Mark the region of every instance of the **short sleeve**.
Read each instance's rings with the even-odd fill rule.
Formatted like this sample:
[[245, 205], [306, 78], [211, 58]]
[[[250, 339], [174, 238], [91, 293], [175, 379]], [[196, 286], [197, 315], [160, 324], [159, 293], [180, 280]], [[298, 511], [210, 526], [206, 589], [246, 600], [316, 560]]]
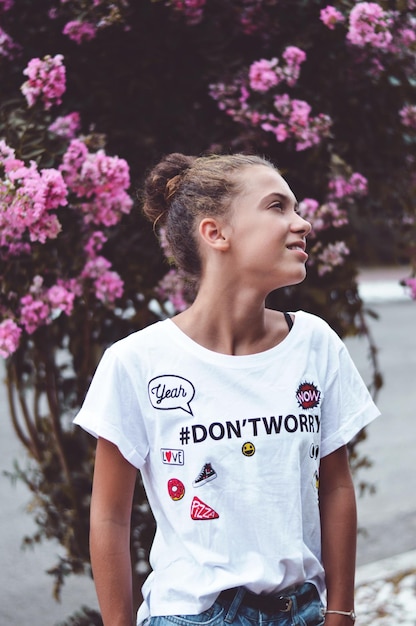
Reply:
[[339, 337], [333, 333], [332, 372], [325, 390], [322, 411], [321, 456], [325, 456], [351, 441], [359, 432], [373, 420], [381, 414], [374, 402], [346, 347]]
[[122, 455], [133, 465], [139, 469], [143, 466], [148, 450], [148, 440], [139, 401], [138, 392], [128, 372], [118, 356], [113, 349], [109, 348], [104, 354], [98, 366], [83, 404], [73, 423], [78, 425], [95, 437], [105, 438], [118, 447]]

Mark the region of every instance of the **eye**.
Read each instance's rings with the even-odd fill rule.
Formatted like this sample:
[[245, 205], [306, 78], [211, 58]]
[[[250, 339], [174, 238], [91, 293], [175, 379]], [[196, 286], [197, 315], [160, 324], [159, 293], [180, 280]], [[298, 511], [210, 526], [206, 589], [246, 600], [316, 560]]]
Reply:
[[283, 203], [279, 201], [276, 201], [271, 204], [269, 208], [275, 209], [282, 212], [285, 210]]

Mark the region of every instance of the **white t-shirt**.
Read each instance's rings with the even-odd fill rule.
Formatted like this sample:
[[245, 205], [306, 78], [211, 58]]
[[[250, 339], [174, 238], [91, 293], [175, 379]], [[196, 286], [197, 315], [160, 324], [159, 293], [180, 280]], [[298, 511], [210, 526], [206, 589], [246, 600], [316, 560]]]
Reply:
[[258, 354], [235, 356], [213, 352], [194, 342], [170, 320], [160, 321], [110, 346], [101, 360], [81, 410], [74, 421], [90, 433], [113, 442], [129, 462], [141, 470], [144, 485], [157, 525], [150, 561], [152, 571], [143, 587], [144, 604], [140, 608], [138, 622], [149, 615], [197, 614], [210, 607], [221, 590], [242, 586], [255, 593], [271, 593], [305, 581], [314, 582], [323, 598], [324, 582], [321, 554], [318, 496], [320, 458], [345, 444], [379, 414], [342, 341], [323, 320], [299, 310], [290, 334], [279, 345]]

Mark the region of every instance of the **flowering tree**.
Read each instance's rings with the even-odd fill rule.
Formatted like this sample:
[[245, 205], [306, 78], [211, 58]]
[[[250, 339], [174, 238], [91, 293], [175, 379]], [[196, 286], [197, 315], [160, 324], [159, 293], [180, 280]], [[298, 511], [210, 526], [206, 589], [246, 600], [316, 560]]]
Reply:
[[[253, 151], [265, 154], [280, 167], [296, 193], [302, 214], [313, 222], [308, 278], [303, 285], [271, 294], [269, 305], [285, 309], [305, 308], [327, 319], [340, 334], [368, 333], [365, 311], [356, 288], [357, 261], [386, 260], [410, 264], [413, 273], [403, 276], [403, 285], [416, 300], [415, 189], [416, 94], [414, 81], [416, 56], [415, 1], [381, 2], [282, 0], [146, 0], [137, 4], [126, 0], [40, 0], [34, 13], [29, 0], [0, 0], [0, 71], [3, 77], [0, 116], [0, 356], [5, 359], [11, 416], [16, 433], [28, 451], [31, 462], [28, 469], [15, 468], [36, 498], [35, 514], [39, 529], [32, 541], [55, 536], [66, 549], [66, 556], [53, 569], [57, 594], [66, 574], [88, 571], [88, 514], [93, 445], [88, 436], [71, 428], [71, 420], [81, 402], [102, 351], [111, 342], [189, 304], [193, 286], [163, 259], [151, 230], [134, 206], [133, 198], [148, 167], [167, 152]], [[132, 553], [138, 575], [144, 572], [153, 525], [139, 483], [134, 506]], [[369, 339], [374, 365], [373, 390], [381, 385], [375, 348]], [[366, 464], [352, 446], [354, 470]], [[160, 237], [167, 259], [170, 255], [161, 231]]]

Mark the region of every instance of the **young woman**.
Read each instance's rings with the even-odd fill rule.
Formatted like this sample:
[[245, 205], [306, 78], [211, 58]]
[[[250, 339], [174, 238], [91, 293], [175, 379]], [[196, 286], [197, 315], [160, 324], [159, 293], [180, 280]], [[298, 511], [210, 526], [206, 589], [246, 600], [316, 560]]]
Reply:
[[300, 311], [288, 314], [265, 308], [265, 298], [272, 290], [301, 282], [305, 278], [306, 238], [312, 226], [298, 214], [296, 198], [286, 181], [268, 161], [255, 156], [240, 155], [193, 157], [171, 153], [151, 171], [145, 183], [144, 212], [155, 225], [163, 225], [177, 265], [199, 280], [195, 302], [185, 312], [134, 333], [108, 349], [99, 365], [84, 404], [75, 422], [98, 438], [91, 509], [91, 557], [95, 583], [105, 626], [133, 626], [129, 539], [131, 506], [136, 474], [139, 469], [157, 525], [151, 556], [152, 571], [143, 588], [144, 602], [137, 615], [137, 624], [145, 621], [153, 626], [207, 624], [214, 626], [230, 623], [272, 622], [277, 626], [347, 626], [353, 623], [356, 516], [354, 491], [345, 444], [379, 414], [342, 342], [321, 318]]

